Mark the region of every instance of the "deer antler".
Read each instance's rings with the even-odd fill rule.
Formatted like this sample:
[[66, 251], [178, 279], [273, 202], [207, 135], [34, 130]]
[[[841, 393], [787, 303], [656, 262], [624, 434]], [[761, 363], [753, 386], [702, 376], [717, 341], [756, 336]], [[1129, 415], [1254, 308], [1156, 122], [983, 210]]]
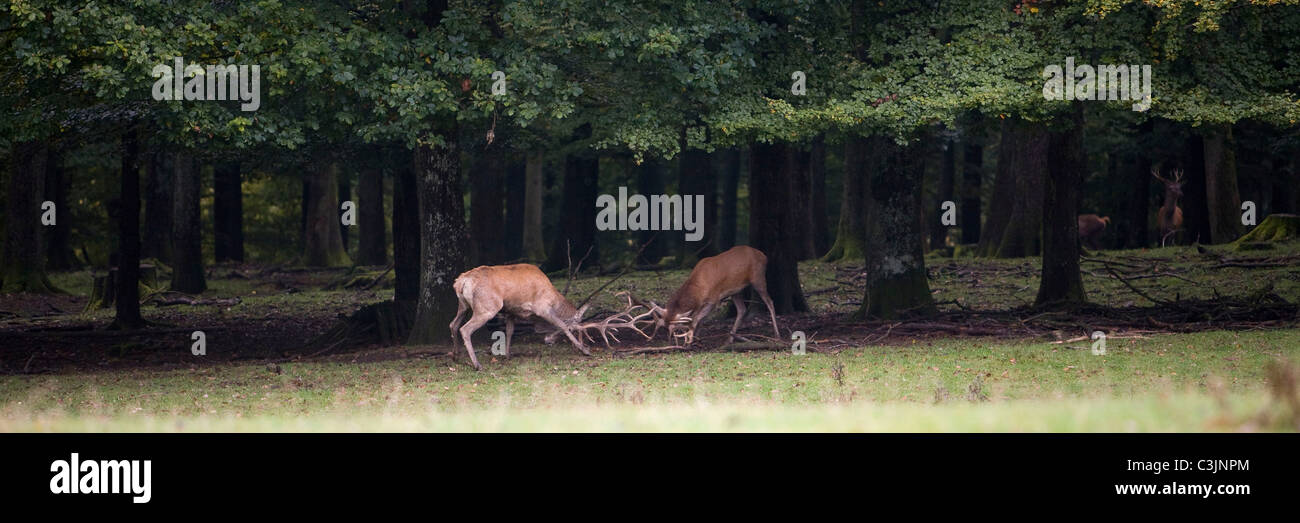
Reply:
[[[610, 346], [609, 339], [613, 338], [615, 342], [621, 342], [616, 333], [618, 329], [631, 329], [648, 339], [653, 338], [643, 331], [637, 324], [648, 320], [653, 321], [655, 310], [635, 302], [630, 293], [623, 292], [617, 294], [626, 294], [627, 306], [623, 311], [613, 314], [600, 321], [587, 322], [576, 325], [573, 329], [578, 331], [587, 339], [594, 342], [594, 340], [588, 331], [594, 329], [600, 334], [606, 347]], [[639, 308], [647, 308], [648, 310], [639, 314], [632, 313]]]
[[1184, 170], [1180, 169], [1173, 170], [1174, 179], [1174, 183], [1181, 183], [1183, 178], [1183, 171]]
[[1168, 183], [1168, 180], [1160, 176], [1158, 168], [1152, 168], [1151, 171], [1151, 175], [1162, 182], [1167, 183]]

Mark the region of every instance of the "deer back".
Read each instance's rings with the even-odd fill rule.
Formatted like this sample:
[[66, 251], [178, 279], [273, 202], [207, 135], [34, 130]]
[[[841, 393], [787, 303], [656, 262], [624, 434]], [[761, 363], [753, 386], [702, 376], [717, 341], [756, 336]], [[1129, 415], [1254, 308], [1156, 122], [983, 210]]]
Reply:
[[530, 264], [515, 264], [498, 266], [481, 266], [461, 274], [453, 285], [458, 295], [475, 307], [485, 299], [500, 300], [504, 311], [518, 315], [535, 314], [545, 316], [553, 315], [567, 320], [574, 317], [577, 311], [573, 304], [557, 291], [549, 279], [540, 269]]

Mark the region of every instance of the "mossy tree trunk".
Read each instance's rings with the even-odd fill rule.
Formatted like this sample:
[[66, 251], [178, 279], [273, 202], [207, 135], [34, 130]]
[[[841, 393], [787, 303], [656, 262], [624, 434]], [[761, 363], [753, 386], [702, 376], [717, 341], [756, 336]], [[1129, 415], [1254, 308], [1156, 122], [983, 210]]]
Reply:
[[[174, 159], [172, 244], [173, 254], [171, 289], [180, 292], [195, 294], [202, 292], [206, 289], [206, 285], [202, 255], [201, 217], [200, 208], [200, 171], [193, 157], [185, 153], [177, 153]], [[131, 270], [125, 266], [130, 262], [122, 260], [119, 264], [120, 270]], [[125, 295], [119, 293], [119, 299], [126, 299]], [[132, 278], [133, 286], [137, 278]]]
[[[21, 292], [40, 293], [57, 292], [48, 280], [45, 268], [44, 238], [46, 226], [42, 224], [42, 204], [44, 200], [44, 185], [50, 148], [48, 142], [42, 140], [14, 143], [11, 154], [12, 169], [7, 189], [7, 194], [3, 264], [0, 268], [0, 292], [9, 293]], [[66, 209], [56, 209], [62, 213], [66, 213]]]
[[441, 134], [445, 141], [442, 145], [420, 145], [415, 152], [414, 169], [419, 208], [420, 276], [416, 314], [407, 342], [412, 345], [445, 343], [450, 341], [448, 327], [458, 308], [458, 300], [452, 287], [456, 277], [465, 270], [465, 252], [468, 245], [463, 205], [457, 133], [453, 125]]
[[1013, 118], [1003, 120], [998, 156], [998, 163], [988, 218], [985, 223], [977, 251], [978, 255], [1005, 258], [1023, 257], [1039, 255], [1042, 245], [1043, 203], [1049, 141], [1047, 131], [1042, 125]]
[[924, 232], [921, 219], [924, 146], [920, 143], [901, 145], [892, 140], [877, 140], [876, 150], [880, 156], [879, 168], [868, 172], [866, 188], [867, 211], [865, 221], [867, 230], [866, 243], [866, 263], [867, 281], [862, 305], [855, 315], [859, 318], [894, 319], [902, 316], [931, 314], [936, 310], [929, 286], [924, 261]]
[[305, 186], [307, 194], [306, 224], [303, 265], [315, 267], [341, 267], [351, 265], [351, 261], [344, 247], [339, 216], [338, 177], [339, 170], [338, 163], [333, 160], [327, 160], [322, 165], [318, 165], [304, 176]]
[[873, 140], [854, 136], [847, 139], [844, 146], [843, 188], [840, 213], [835, 240], [822, 260], [829, 262], [863, 260], [865, 252], [867, 201], [865, 195], [865, 180], [874, 167], [876, 155], [872, 148], [877, 145]]
[[1086, 296], [1082, 283], [1079, 261], [1080, 252], [1077, 221], [1079, 197], [1086, 160], [1084, 156], [1082, 106], [1075, 101], [1070, 128], [1049, 132], [1046, 190], [1043, 205], [1043, 238], [1042, 275], [1035, 306], [1073, 306], [1086, 303]]
[[767, 255], [767, 288], [777, 314], [809, 311], [800, 283], [797, 263], [801, 254], [802, 236], [807, 234], [806, 225], [793, 201], [806, 196], [794, 172], [807, 167], [799, 152], [793, 145], [782, 143], [756, 144], [751, 147], [749, 245]]

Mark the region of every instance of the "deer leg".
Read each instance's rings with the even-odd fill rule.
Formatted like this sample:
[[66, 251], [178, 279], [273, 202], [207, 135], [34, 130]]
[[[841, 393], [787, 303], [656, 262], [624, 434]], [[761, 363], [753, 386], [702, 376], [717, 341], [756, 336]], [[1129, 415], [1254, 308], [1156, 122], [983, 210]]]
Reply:
[[774, 331], [774, 335], [778, 341], [781, 337], [775, 316], [774, 307], [773, 303], [765, 288], [760, 288], [756, 287], [755, 289], [766, 306], [769, 312]]
[[508, 358], [510, 357], [510, 348], [514, 326], [514, 318], [507, 315], [506, 319], [505, 344], [504, 356]]
[[558, 321], [550, 317], [543, 318], [562, 332], [581, 353], [587, 356], [591, 356], [591, 354], [579, 340], [575, 338], [563, 321]]
[[450, 354], [454, 362], [454, 360], [458, 347], [458, 337], [457, 339], [458, 330], [462, 323], [462, 319], [469, 307], [465, 300], [458, 298], [458, 310], [456, 315], [450, 324], [451, 337], [452, 341], [452, 350]]
[[690, 328], [688, 332], [687, 345], [693, 344], [695, 331], [698, 325], [702, 323], [707, 316], [712, 312], [716, 305], [715, 303], [708, 303], [693, 316], [695, 316], [690, 325]]
[[742, 321], [747, 311], [743, 300], [738, 293], [730, 297], [736, 309], [736, 318], [730, 331], [728, 344], [734, 342], [736, 332]]
[[459, 331], [464, 342], [472, 364], [476, 370], [481, 370], [481, 367], [477, 360], [475, 351], [474, 351], [471, 338], [472, 334], [484, 325], [500, 311], [501, 305], [501, 301], [491, 304], [483, 304], [482, 310], [475, 310], [470, 320], [460, 327]]

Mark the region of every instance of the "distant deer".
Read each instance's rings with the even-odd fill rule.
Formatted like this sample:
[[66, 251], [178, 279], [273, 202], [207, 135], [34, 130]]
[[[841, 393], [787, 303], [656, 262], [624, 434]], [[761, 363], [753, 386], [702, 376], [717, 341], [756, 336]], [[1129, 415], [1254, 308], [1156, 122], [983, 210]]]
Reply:
[[[481, 371], [471, 340], [472, 334], [498, 314], [504, 316], [506, 325], [504, 355], [508, 357], [516, 320], [539, 318], [555, 329], [544, 341], [551, 343], [561, 334], [567, 337], [578, 351], [585, 355], [591, 356], [580, 338], [590, 339], [587, 329], [598, 329], [608, 346], [609, 329], [630, 328], [650, 338], [635, 325], [639, 321], [648, 321], [649, 312], [635, 318], [630, 312], [635, 306], [629, 302], [628, 310], [598, 322], [579, 323], [588, 306], [577, 308], [555, 288], [545, 274], [535, 266], [528, 264], [498, 266], [481, 266], [459, 275], [453, 285], [459, 302], [456, 316], [450, 324], [454, 357], [458, 348], [458, 334], [464, 343], [473, 366]], [[462, 320], [468, 310], [472, 310], [472, 316], [462, 326]]]
[[1101, 234], [1110, 222], [1110, 218], [1093, 214], [1078, 215], [1078, 225], [1080, 241], [1091, 249], [1096, 250], [1101, 249], [1098, 241]]
[[1182, 190], [1183, 180], [1183, 171], [1179, 169], [1173, 170], [1173, 181], [1160, 177], [1159, 168], [1152, 168], [1151, 175], [1163, 183], [1165, 187], [1165, 194], [1163, 204], [1158, 211], [1158, 220], [1159, 230], [1162, 235], [1161, 246], [1165, 246], [1167, 240], [1183, 227], [1183, 213], [1177, 202], [1183, 194]]
[[736, 308], [736, 318], [730, 331], [729, 340], [735, 340], [737, 330], [746, 313], [745, 305], [738, 293], [748, 287], [753, 287], [766, 306], [771, 319], [775, 338], [780, 338], [772, 301], [766, 290], [766, 256], [756, 249], [746, 246], [737, 246], [715, 256], [702, 259], [696, 265], [687, 279], [671, 298], [666, 308], [650, 302], [645, 306], [655, 313], [656, 320], [654, 334], [661, 327], [666, 327], [672, 337], [683, 340], [685, 345], [693, 344], [696, 328], [723, 299], [730, 297]]

